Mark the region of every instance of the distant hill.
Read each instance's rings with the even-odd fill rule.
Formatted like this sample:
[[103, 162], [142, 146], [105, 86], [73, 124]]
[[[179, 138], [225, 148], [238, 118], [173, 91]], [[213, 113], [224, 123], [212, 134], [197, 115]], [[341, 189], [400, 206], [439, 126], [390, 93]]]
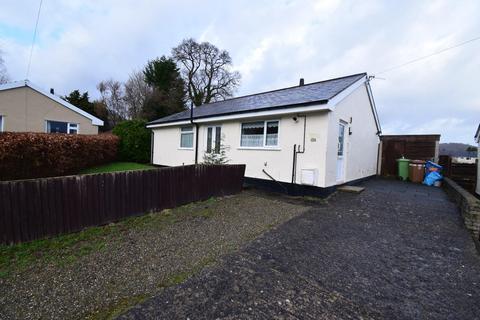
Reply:
[[476, 151], [471, 151], [467, 151], [467, 148], [473, 148], [476, 150], [476, 147], [472, 145], [461, 143], [440, 143], [439, 148], [439, 155], [445, 155], [461, 157], [476, 157], [477, 153]]

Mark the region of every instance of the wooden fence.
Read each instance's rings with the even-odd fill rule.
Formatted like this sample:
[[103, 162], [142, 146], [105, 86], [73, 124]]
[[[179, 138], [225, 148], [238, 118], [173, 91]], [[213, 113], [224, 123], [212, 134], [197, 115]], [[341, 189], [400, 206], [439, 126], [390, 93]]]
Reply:
[[158, 211], [196, 201], [208, 199], [209, 197], [233, 194], [241, 191], [245, 169], [245, 165], [191, 165], [145, 170], [49, 178], [0, 182], [0, 242], [5, 244], [23, 242], [81, 230], [86, 227], [101, 225], [120, 220], [125, 217]]
[[398, 176], [397, 164], [396, 160], [402, 157], [413, 160], [433, 160], [438, 152], [438, 142], [441, 136], [437, 135], [384, 135], [380, 137], [381, 141], [381, 175], [386, 176]]
[[452, 158], [449, 156], [445, 156], [443, 155], [439, 157], [439, 164], [443, 166], [443, 174], [448, 177], [454, 181], [459, 185], [474, 195], [477, 181], [477, 164], [460, 163], [456, 163], [452, 162]]

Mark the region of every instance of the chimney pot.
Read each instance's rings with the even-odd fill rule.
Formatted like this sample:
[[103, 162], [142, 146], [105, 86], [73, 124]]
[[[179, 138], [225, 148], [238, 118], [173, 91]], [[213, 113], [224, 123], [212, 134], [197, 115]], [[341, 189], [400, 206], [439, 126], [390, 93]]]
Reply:
[[53, 96], [54, 92], [54, 88], [50, 88], [50, 92]]
[[304, 84], [304, 78], [300, 78], [299, 85], [299, 86], [303, 86]]

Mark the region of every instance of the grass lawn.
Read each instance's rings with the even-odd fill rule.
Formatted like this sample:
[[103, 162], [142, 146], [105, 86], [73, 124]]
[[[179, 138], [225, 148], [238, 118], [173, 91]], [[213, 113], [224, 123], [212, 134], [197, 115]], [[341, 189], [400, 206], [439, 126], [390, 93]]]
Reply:
[[98, 166], [86, 169], [81, 171], [80, 174], [84, 174], [103, 173], [119, 171], [137, 170], [150, 169], [155, 167], [148, 164], [144, 164], [131, 162], [113, 162], [105, 165], [99, 166]]

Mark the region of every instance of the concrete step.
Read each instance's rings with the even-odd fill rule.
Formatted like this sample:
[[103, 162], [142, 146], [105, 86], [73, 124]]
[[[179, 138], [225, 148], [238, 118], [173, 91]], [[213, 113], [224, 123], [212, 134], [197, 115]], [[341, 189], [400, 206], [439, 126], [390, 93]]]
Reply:
[[360, 193], [366, 189], [363, 187], [355, 186], [351, 186], [345, 185], [347, 186], [342, 186], [336, 189], [338, 190], [338, 191], [354, 193]]

